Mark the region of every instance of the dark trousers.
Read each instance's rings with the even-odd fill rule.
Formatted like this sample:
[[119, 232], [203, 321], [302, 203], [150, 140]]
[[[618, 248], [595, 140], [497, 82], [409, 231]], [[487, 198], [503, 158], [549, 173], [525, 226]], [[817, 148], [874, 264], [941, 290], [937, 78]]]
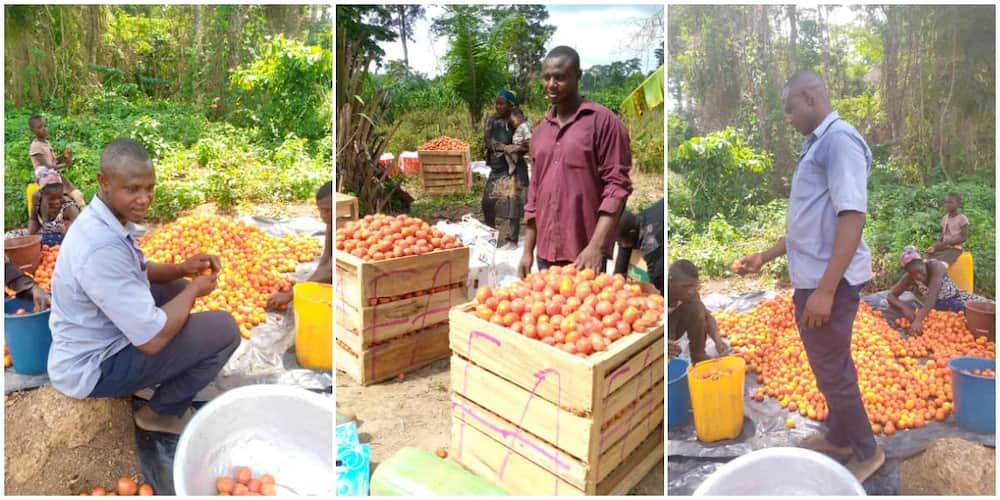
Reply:
[[[240, 343], [240, 337], [238, 325], [229, 313], [222, 311], [210, 311], [191, 314], [182, 329], [166, 347], [157, 354], [152, 356], [142, 353], [134, 345], [130, 345], [101, 364], [101, 376], [90, 397], [121, 397], [130, 395], [138, 390], [160, 384], [149, 403], [150, 408], [157, 413], [178, 416], [182, 415], [190, 406], [197, 393], [213, 381]], [[152, 284], [151, 291], [157, 306], [162, 306], [179, 294], [187, 284], [187, 280], [178, 280], [165, 284]]]
[[692, 365], [710, 358], [706, 352], [706, 343], [708, 328], [707, 320], [705, 316], [706, 312], [704, 305], [700, 301], [695, 301], [682, 303], [672, 312], [668, 316], [668, 336], [670, 340], [678, 340], [686, 333], [688, 337], [689, 349]]
[[858, 458], [867, 459], [875, 454], [876, 444], [868, 417], [861, 398], [856, 369], [850, 350], [853, 323], [859, 306], [861, 285], [853, 286], [842, 280], [836, 289], [829, 321], [820, 328], [804, 328], [801, 324], [807, 301], [813, 289], [796, 289], [793, 296], [796, 319], [809, 363], [817, 381], [818, 388], [825, 398], [829, 409], [829, 415], [825, 422], [828, 429], [826, 437], [829, 442], [837, 446], [849, 446]]

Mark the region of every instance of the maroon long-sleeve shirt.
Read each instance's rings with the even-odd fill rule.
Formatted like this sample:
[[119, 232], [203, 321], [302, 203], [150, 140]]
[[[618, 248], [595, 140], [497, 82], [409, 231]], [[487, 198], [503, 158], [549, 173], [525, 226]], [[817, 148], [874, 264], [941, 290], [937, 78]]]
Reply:
[[[595, 232], [600, 213], [617, 214], [633, 190], [629, 172], [632, 162], [628, 132], [623, 123], [608, 109], [584, 98], [578, 110], [564, 126], [560, 126], [553, 107], [533, 132], [531, 148], [532, 172], [524, 214], [527, 221], [534, 220], [537, 232], [536, 248], [538, 256], [549, 261], [574, 261], [587, 245]], [[602, 247], [604, 256], [610, 258], [615, 237], [613, 232]]]

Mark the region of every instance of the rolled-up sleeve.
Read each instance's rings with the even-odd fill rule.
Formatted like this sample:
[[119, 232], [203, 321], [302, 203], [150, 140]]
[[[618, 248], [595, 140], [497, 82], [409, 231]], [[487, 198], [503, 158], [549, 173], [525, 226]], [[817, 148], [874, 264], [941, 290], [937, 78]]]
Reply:
[[596, 143], [598, 163], [598, 171], [603, 183], [603, 187], [599, 211], [604, 213], [615, 214], [619, 211], [632, 191], [632, 184], [629, 174], [632, 162], [629, 135], [623, 124], [612, 115], [608, 115], [599, 126]]
[[166, 313], [156, 306], [148, 284], [126, 270], [135, 265], [131, 259], [127, 249], [109, 245], [99, 248], [88, 256], [80, 271], [79, 285], [88, 296], [129, 340], [132, 344], [138, 346], [147, 343], [162, 329], [166, 322]]
[[859, 140], [847, 133], [839, 132], [829, 139], [824, 160], [828, 188], [834, 209], [837, 214], [847, 211], [867, 212], [867, 179], [868, 169], [871, 161], [866, 146]]

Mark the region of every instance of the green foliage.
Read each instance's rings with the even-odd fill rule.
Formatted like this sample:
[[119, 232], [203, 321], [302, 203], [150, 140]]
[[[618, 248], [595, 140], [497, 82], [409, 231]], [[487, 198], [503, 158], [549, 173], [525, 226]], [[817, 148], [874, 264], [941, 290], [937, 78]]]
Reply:
[[662, 173], [664, 165], [664, 150], [663, 108], [662, 107], [647, 111], [640, 118], [621, 117], [628, 128], [631, 141], [631, 149], [634, 167], [640, 171]]
[[269, 141], [279, 142], [292, 133], [311, 139], [319, 139], [329, 134], [331, 117], [330, 94], [332, 87], [332, 52], [316, 45], [308, 46], [279, 35], [266, 41], [258, 58], [245, 67], [238, 67], [232, 73], [232, 82], [239, 90], [237, 101], [236, 122], [251, 128], [258, 128]]
[[504, 36], [505, 31], [496, 31], [492, 34], [484, 33], [482, 21], [477, 17], [476, 6], [448, 6], [447, 29], [443, 33], [449, 37], [449, 49], [445, 58], [447, 63], [446, 80], [454, 91], [466, 105], [469, 113], [471, 127], [475, 128], [482, 123], [482, 113], [486, 106], [495, 99], [495, 92], [508, 80], [504, 57], [509, 40]]
[[670, 171], [667, 176], [680, 175], [687, 188], [682, 196], [676, 196], [672, 190], [669, 199], [669, 211], [681, 214], [697, 221], [707, 221], [719, 214], [728, 220], [743, 220], [749, 207], [769, 202], [773, 196], [767, 189], [765, 176], [771, 167], [772, 158], [767, 154], [758, 152], [746, 144], [740, 132], [729, 127], [724, 130], [701, 137], [694, 137], [670, 151]]
[[668, 148], [672, 150], [696, 135], [693, 124], [687, 117], [677, 113], [669, 113], [667, 126], [668, 128]]

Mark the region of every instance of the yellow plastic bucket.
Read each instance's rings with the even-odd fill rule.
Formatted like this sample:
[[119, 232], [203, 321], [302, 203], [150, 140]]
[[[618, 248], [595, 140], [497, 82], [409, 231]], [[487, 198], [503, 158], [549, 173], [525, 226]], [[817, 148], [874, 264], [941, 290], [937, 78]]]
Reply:
[[722, 358], [703, 361], [691, 368], [688, 374], [688, 381], [695, 429], [700, 441], [711, 442], [734, 438], [740, 435], [743, 427], [744, 406], [745, 362], [741, 357], [727, 356]]
[[32, 214], [32, 199], [35, 192], [41, 187], [36, 183], [32, 183], [27, 186], [26, 193], [27, 197], [27, 201], [28, 217], [30, 218]]
[[313, 282], [301, 282], [293, 286], [293, 300], [295, 316], [296, 350], [296, 357], [300, 365], [305, 368], [319, 370], [332, 370], [332, 312], [333, 290], [332, 285]]
[[964, 250], [948, 270], [948, 274], [957, 287], [968, 292], [972, 292], [974, 287], [974, 264], [972, 254]]

